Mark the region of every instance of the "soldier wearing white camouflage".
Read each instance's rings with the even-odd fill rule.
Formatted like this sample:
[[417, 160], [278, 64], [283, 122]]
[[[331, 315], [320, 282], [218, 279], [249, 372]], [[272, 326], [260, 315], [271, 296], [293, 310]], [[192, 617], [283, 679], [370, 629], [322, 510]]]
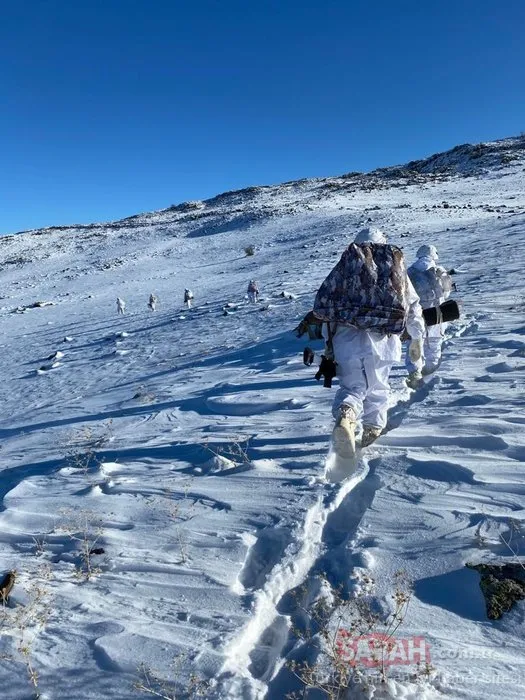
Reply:
[[[325, 281], [316, 298], [314, 313], [325, 320], [330, 313], [338, 319], [337, 323], [330, 323], [331, 341], [339, 385], [332, 408], [336, 422], [332, 436], [333, 449], [342, 457], [352, 457], [355, 453], [355, 430], [357, 421], [361, 420], [363, 427], [361, 447], [367, 446], [377, 439], [386, 425], [389, 389], [389, 375], [393, 364], [401, 360], [402, 350], [400, 335], [405, 327], [411, 337], [410, 354], [415, 362], [420, 355], [423, 335], [425, 326], [418, 297], [406, 273], [402, 251], [394, 246], [388, 246], [385, 235], [377, 228], [367, 228], [359, 233], [354, 242], [358, 247], [357, 253], [365, 258], [359, 263], [360, 269], [349, 279], [341, 280], [331, 286]], [[400, 300], [400, 306], [390, 320], [391, 309], [382, 307], [380, 303], [376, 306], [362, 305], [371, 299], [389, 299], [389, 295]], [[393, 324], [394, 332], [384, 332], [388, 325]], [[373, 251], [380, 265], [371, 256]], [[377, 320], [377, 329], [373, 326]]]
[[150, 294], [149, 300], [148, 302], [148, 306], [153, 312], [156, 311], [156, 307], [158, 300], [157, 296], [154, 294]]
[[250, 303], [257, 303], [259, 294], [259, 289], [256, 280], [250, 280], [247, 291], [248, 297]]
[[[408, 275], [419, 297], [423, 309], [437, 307], [447, 299], [454, 287], [451, 278], [445, 269], [437, 264], [438, 254], [436, 247], [432, 245], [421, 245], [416, 254], [417, 259], [408, 269]], [[414, 362], [407, 352], [406, 361], [406, 366], [409, 372], [407, 383], [411, 386], [415, 386], [421, 379], [423, 375], [427, 375], [435, 371], [440, 364], [446, 323], [438, 323], [425, 329], [421, 358]]]
[[125, 312], [125, 306], [126, 306], [125, 302], [122, 298], [118, 297], [116, 303], [117, 307], [117, 313], [122, 316]]

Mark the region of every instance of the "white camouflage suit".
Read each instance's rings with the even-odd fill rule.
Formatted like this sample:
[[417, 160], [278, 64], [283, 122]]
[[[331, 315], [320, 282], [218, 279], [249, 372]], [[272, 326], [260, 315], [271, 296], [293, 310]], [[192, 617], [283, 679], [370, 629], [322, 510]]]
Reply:
[[[337, 365], [337, 376], [339, 380], [339, 388], [335, 396], [332, 408], [333, 417], [337, 420], [341, 406], [346, 405], [353, 407], [357, 418], [361, 418], [363, 425], [382, 429], [386, 426], [389, 390], [389, 374], [394, 363], [402, 360], [402, 346], [400, 338], [396, 335], [388, 335], [347, 326], [339, 325], [332, 339], [334, 358]], [[413, 340], [422, 339], [425, 328], [419, 299], [410, 281], [407, 276], [407, 299], [409, 306], [407, 320], [407, 331]], [[356, 238], [355, 243], [386, 243], [386, 237], [377, 229], [370, 229], [367, 240], [361, 240], [360, 235]]]
[[[422, 245], [416, 253], [417, 261], [407, 269], [415, 289], [420, 298], [420, 302], [423, 309], [432, 308], [444, 302], [449, 296], [453, 286], [452, 281], [445, 268], [436, 264], [438, 257], [437, 249], [432, 245]], [[444, 322], [431, 326], [425, 327], [422, 352], [422, 358], [414, 363], [406, 352], [406, 366], [409, 373], [418, 373], [429, 374], [437, 369], [440, 363], [445, 332], [448, 324]], [[429, 271], [434, 271], [433, 275], [428, 276], [424, 274]]]

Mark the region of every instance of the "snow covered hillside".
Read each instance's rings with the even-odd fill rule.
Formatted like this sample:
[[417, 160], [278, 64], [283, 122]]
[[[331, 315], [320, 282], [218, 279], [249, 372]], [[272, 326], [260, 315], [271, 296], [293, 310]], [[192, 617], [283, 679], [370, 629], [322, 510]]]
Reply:
[[[414, 590], [395, 639], [425, 639], [434, 673], [418, 685], [406, 678], [413, 665], [391, 665], [387, 683], [373, 684], [363, 697], [522, 699], [525, 676], [525, 606], [520, 602], [499, 620], [488, 620], [478, 574], [465, 563], [516, 562], [525, 554], [525, 280], [525, 138], [494, 143], [464, 147], [398, 168], [242, 190], [106, 224], [51, 228], [0, 237], [2, 371], [0, 445], [0, 577], [16, 569], [14, 588], [2, 613], [0, 696], [5, 700], [66, 700], [201, 696], [215, 699], [278, 700], [303, 687], [289, 670], [289, 661], [321, 661], [314, 643], [301, 637], [300, 630], [316, 633], [316, 600], [356, 596], [385, 618], [392, 609], [398, 571], [404, 571]], [[360, 227], [372, 224], [383, 229], [411, 260], [421, 242], [435, 243], [443, 265], [454, 270], [463, 317], [449, 327], [442, 367], [420, 390], [406, 389], [404, 367], [395, 368], [388, 431], [366, 453], [355, 476], [338, 485], [323, 482], [334, 390], [323, 389], [302, 362], [303, 343], [291, 331], [311, 307], [316, 289]], [[249, 305], [244, 294], [250, 278], [259, 281], [261, 301]], [[181, 304], [186, 286], [196, 294], [193, 310]], [[156, 313], [146, 307], [151, 292], [160, 298]], [[117, 295], [126, 301], [125, 315], [116, 315]]]

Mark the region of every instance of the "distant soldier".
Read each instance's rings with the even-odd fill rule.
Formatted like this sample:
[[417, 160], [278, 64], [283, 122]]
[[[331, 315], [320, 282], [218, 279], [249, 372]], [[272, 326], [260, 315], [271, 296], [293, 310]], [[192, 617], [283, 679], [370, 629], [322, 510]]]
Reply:
[[[438, 252], [434, 245], [421, 245], [416, 254], [416, 260], [408, 269], [408, 275], [419, 297], [423, 310], [438, 307], [448, 298], [453, 288], [453, 282], [446, 269], [438, 264]], [[408, 353], [406, 357], [406, 366], [409, 372], [408, 383], [416, 386], [422, 376], [430, 374], [437, 369], [441, 361], [442, 347], [447, 323], [442, 322], [427, 327], [425, 331], [422, 350], [422, 356], [417, 362], [412, 361]]]
[[193, 292], [189, 289], [186, 288], [184, 292], [184, 302], [187, 306], [190, 310], [192, 306], [192, 302], [194, 298]]
[[258, 301], [259, 291], [257, 283], [255, 280], [250, 280], [247, 291], [249, 300], [251, 303], [255, 303]]
[[148, 302], [148, 306], [152, 311], [156, 311], [156, 305], [158, 301], [158, 299], [155, 294], [150, 294], [149, 300]]
[[117, 312], [119, 315], [123, 315], [125, 311], [125, 307], [126, 305], [124, 300], [119, 297], [117, 297], [117, 302], [116, 300], [117, 308]]

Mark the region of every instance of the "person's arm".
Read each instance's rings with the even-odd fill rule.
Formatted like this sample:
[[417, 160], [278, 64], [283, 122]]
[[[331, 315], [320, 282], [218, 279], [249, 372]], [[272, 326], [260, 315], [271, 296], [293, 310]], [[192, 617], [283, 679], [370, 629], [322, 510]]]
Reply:
[[414, 340], [423, 338], [426, 329], [419, 298], [410, 280], [407, 275], [407, 283], [406, 288], [408, 307], [407, 321], [406, 325], [407, 331], [411, 338]]
[[442, 290], [442, 296], [446, 299], [448, 298], [453, 288], [453, 283], [451, 278], [446, 269], [440, 266], [436, 266], [436, 273], [439, 284]]

